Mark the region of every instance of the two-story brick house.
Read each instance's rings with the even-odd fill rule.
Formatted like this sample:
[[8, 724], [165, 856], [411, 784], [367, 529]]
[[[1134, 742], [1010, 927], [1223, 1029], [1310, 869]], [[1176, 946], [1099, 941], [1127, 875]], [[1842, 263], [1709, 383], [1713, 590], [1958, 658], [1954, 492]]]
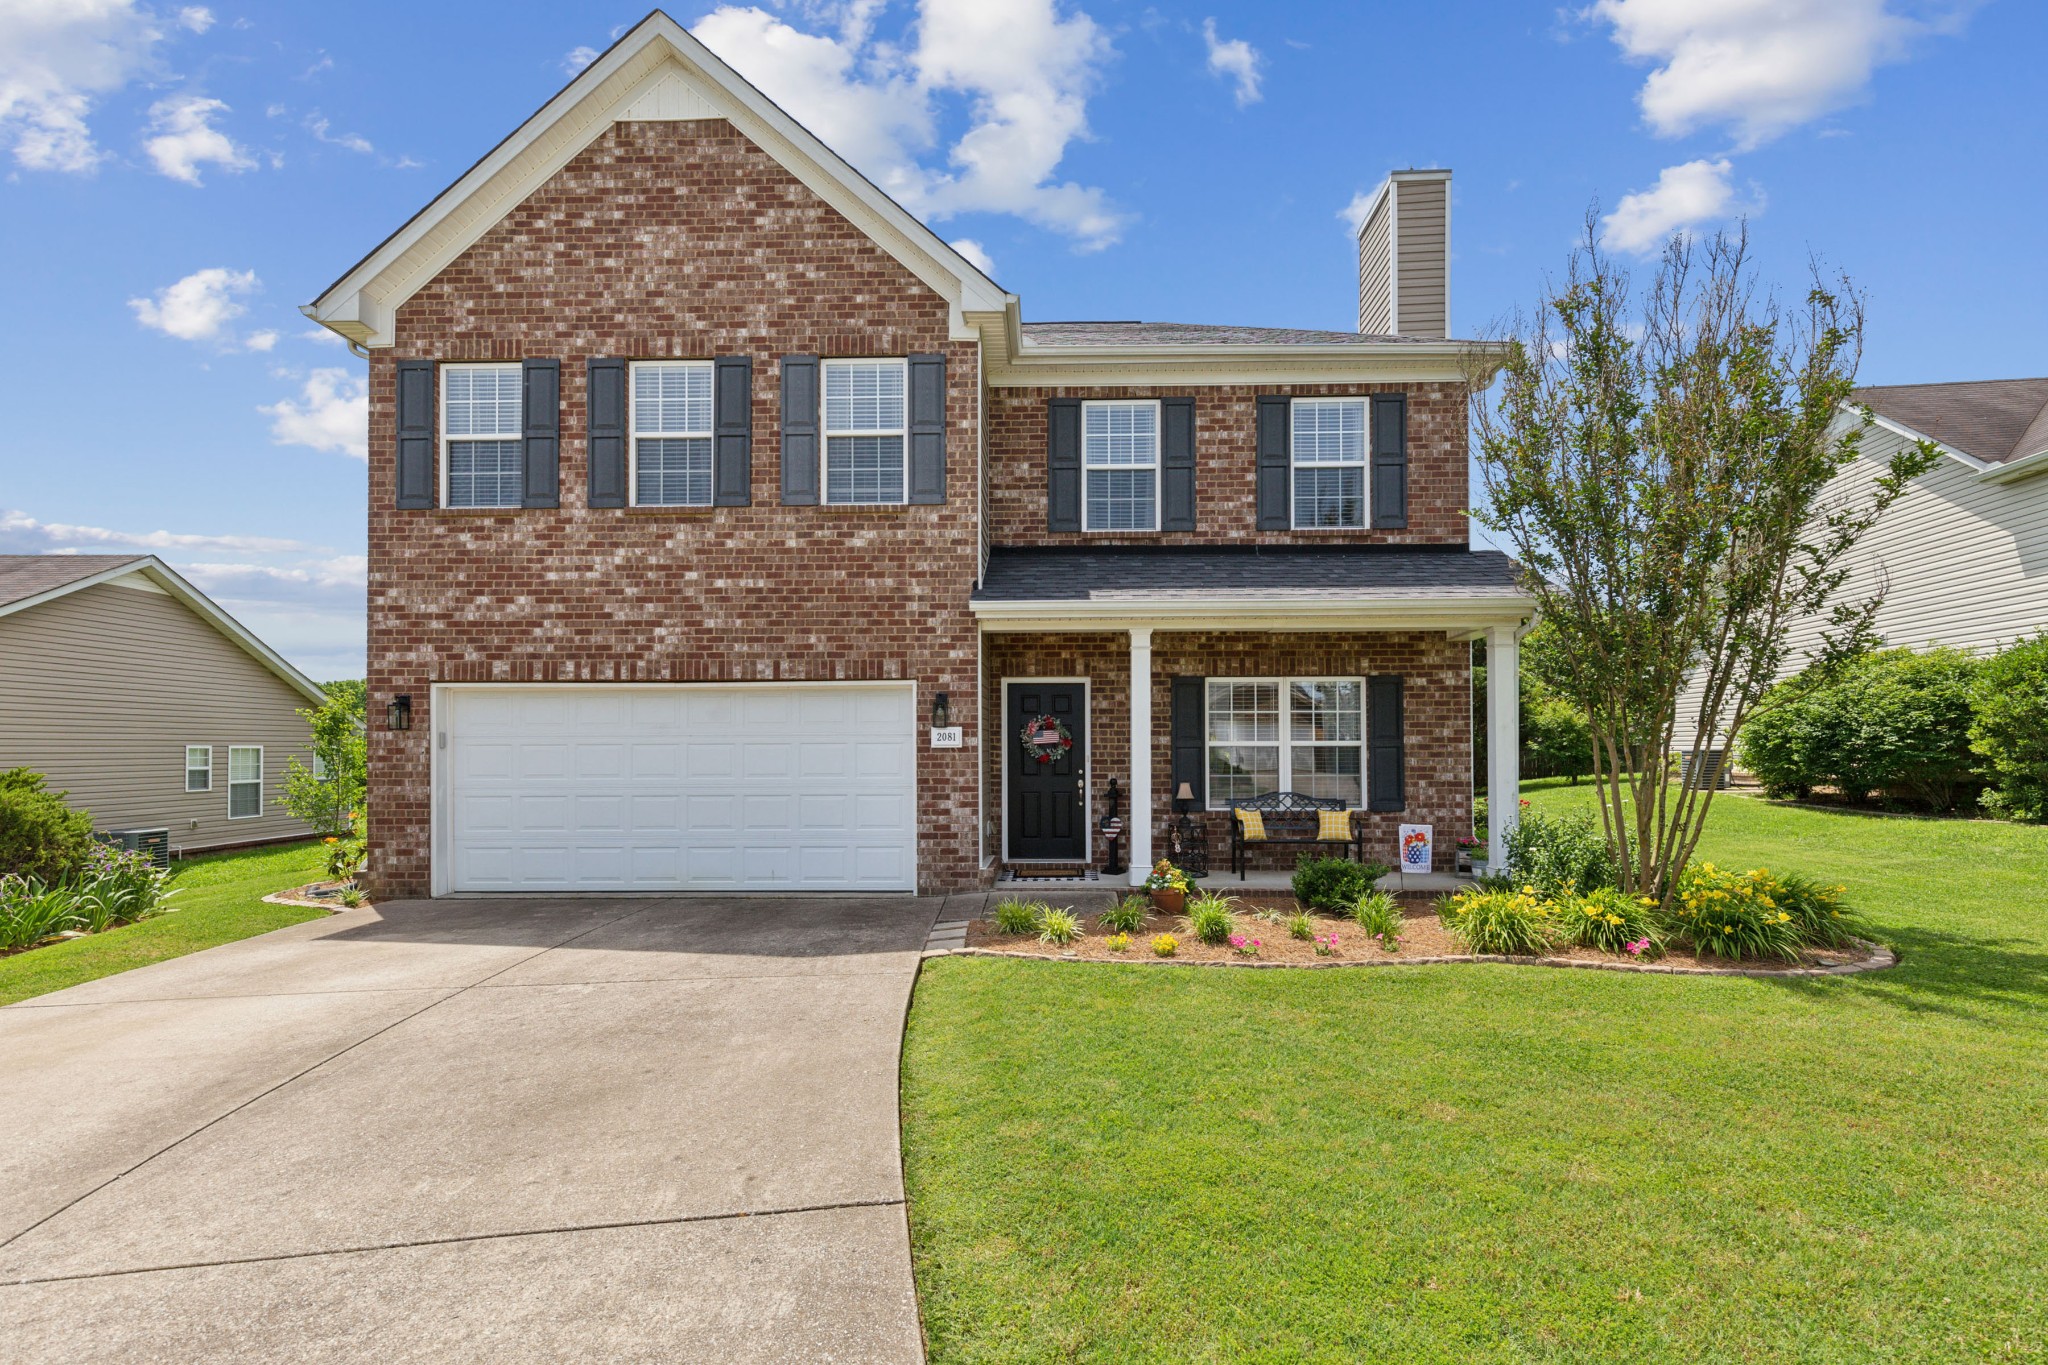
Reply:
[[[1505, 557], [1468, 548], [1465, 347], [1447, 340], [1447, 172], [1397, 173], [1362, 230], [1359, 334], [1126, 323], [1026, 323], [1009, 295], [659, 12], [644, 22], [305, 310], [370, 356], [369, 645], [371, 744], [372, 876], [382, 895], [481, 890], [946, 890], [986, 885], [1004, 865], [1056, 870], [1101, 862], [1109, 783], [1119, 784], [1132, 865], [1144, 868], [1183, 783], [1222, 836], [1229, 801], [1276, 789], [1339, 797], [1365, 813], [1372, 851], [1391, 860], [1396, 822], [1433, 823], [1442, 849], [1472, 824], [1470, 640], [1484, 633], [1505, 661], [1530, 610]], [[1057, 737], [1045, 762], [1025, 746], [1025, 729]], [[1490, 702], [1513, 725], [1511, 686]]]

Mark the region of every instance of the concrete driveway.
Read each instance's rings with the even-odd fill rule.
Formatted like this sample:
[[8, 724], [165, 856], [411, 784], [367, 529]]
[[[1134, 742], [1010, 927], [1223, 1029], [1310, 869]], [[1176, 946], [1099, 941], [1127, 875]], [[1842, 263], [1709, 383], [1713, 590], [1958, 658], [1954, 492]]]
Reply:
[[898, 1148], [897, 1075], [900, 1032], [919, 953], [942, 901], [821, 897], [800, 899], [463, 899], [356, 910], [0, 1009], [0, 1309], [8, 1360], [918, 1360], [921, 1356]]

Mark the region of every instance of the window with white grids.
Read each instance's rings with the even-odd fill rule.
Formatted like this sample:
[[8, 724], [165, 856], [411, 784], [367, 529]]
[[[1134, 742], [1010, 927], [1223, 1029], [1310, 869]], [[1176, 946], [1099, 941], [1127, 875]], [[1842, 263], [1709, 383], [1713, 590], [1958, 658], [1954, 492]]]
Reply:
[[713, 363], [705, 362], [635, 362], [631, 367], [632, 490], [635, 506], [710, 506], [713, 501]]
[[831, 504], [897, 504], [906, 502], [906, 361], [899, 359], [881, 360], [824, 360], [825, 500]]
[[212, 750], [210, 746], [199, 745], [185, 747], [185, 791], [190, 792], [211, 792]]
[[1291, 406], [1291, 449], [1294, 529], [1363, 529], [1367, 520], [1367, 404], [1364, 398], [1295, 399]]
[[228, 752], [228, 792], [229, 796], [228, 815], [230, 819], [259, 817], [263, 809], [262, 781], [263, 777], [263, 750], [261, 746], [230, 746]]
[[1226, 809], [1236, 803], [1278, 790], [1343, 800], [1349, 809], [1363, 805], [1364, 682], [1356, 678], [1330, 679], [1211, 679], [1207, 689], [1208, 796], [1211, 809]]
[[501, 365], [442, 365], [441, 426], [444, 474], [443, 505], [450, 508], [519, 507], [523, 501], [522, 367], [518, 363]]
[[1157, 529], [1159, 454], [1159, 404], [1155, 401], [1107, 401], [1083, 403], [1084, 531], [1152, 531]]

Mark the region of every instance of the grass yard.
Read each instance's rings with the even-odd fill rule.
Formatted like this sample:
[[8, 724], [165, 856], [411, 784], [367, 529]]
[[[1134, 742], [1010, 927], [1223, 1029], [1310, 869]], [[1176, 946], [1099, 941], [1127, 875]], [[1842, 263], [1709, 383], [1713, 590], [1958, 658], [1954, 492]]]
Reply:
[[[1788, 808], [1720, 797], [1702, 855], [1723, 864], [1839, 879], [1903, 962], [1891, 971], [1823, 980], [1706, 979], [1487, 965], [1299, 972], [1104, 966], [956, 957], [928, 962], [916, 992], [904, 1055], [905, 1158], [919, 1289], [934, 1362], [998, 1360], [1353, 1361], [1933, 1361], [2042, 1359], [2048, 1342], [2048, 829]], [[1591, 809], [1591, 790], [1530, 783], [1535, 810]]]
[[317, 840], [301, 843], [199, 857], [174, 864], [173, 886], [182, 892], [171, 902], [175, 912], [123, 927], [0, 958], [0, 1006], [165, 959], [172, 958], [324, 915], [321, 910], [263, 903], [263, 896], [322, 876], [325, 850]]

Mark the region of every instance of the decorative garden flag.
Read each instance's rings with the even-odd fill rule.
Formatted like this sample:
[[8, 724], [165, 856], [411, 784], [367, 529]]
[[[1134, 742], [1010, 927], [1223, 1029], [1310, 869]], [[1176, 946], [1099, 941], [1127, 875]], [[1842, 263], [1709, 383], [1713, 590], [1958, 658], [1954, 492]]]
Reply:
[[1430, 872], [1433, 866], [1433, 827], [1429, 825], [1403, 824], [1398, 827], [1399, 847], [1399, 865], [1402, 872]]

